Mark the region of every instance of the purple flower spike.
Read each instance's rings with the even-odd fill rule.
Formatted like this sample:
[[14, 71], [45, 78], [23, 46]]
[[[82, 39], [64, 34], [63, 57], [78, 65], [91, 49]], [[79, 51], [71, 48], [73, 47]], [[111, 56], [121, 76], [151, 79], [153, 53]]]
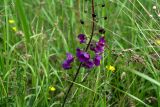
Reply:
[[84, 67], [89, 68], [89, 69], [94, 67], [94, 62], [91, 60], [89, 60], [83, 64]]
[[63, 63], [62, 65], [64, 69], [70, 69], [71, 68], [71, 64], [74, 60], [74, 58], [72, 54], [68, 53], [66, 54], [67, 58]]
[[101, 56], [100, 55], [96, 55], [94, 59], [94, 64], [97, 66], [101, 65], [100, 64]]
[[86, 62], [90, 59], [90, 55], [86, 52], [83, 51], [78, 48], [77, 47], [77, 51], [76, 54], [80, 62]]
[[79, 33], [78, 38], [80, 42], [81, 43], [85, 43], [86, 41], [86, 36], [84, 34], [80, 34]]

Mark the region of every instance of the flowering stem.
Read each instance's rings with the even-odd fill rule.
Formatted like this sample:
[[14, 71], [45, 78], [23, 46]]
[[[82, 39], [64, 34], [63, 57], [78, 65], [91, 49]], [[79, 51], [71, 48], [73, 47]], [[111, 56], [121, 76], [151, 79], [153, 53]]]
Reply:
[[[95, 15], [94, 8], [94, 0], [92, 0], [92, 27], [91, 36], [89, 41], [85, 50], [87, 52], [91, 43], [94, 33], [95, 24], [95, 20], [94, 13]], [[69, 87], [64, 99], [62, 106], [63, 107], [64, 107], [68, 96], [70, 91], [71, 91], [72, 86], [73, 88], [73, 83], [75, 82], [77, 77], [78, 77], [79, 72], [83, 63], [81, 62], [79, 65], [79, 66], [75, 75], [73, 79], [73, 81]]]
[[94, 8], [94, 0], [92, 0], [92, 27], [91, 36], [88, 44], [85, 51], [88, 51], [88, 49], [91, 43], [94, 33], [95, 24], [95, 20], [94, 13], [95, 15]]
[[64, 107], [66, 101], [69, 93], [70, 92], [72, 87], [73, 87], [73, 83], [75, 82], [80, 70], [81, 66], [82, 66], [82, 62], [81, 62], [74, 77], [73, 80], [73, 81], [69, 87], [66, 95], [65, 96], [62, 106], [63, 107]]

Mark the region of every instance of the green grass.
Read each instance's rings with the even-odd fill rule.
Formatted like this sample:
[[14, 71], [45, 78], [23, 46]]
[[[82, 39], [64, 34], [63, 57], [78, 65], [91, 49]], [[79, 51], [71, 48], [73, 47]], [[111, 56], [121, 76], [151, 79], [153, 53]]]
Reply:
[[[154, 40], [160, 40], [160, 17], [158, 17], [158, 13], [160, 10], [160, 2], [157, 0], [94, 0], [96, 5], [95, 9], [98, 19], [96, 26], [94, 40], [98, 40], [98, 36], [102, 36], [98, 33], [99, 28], [103, 27], [106, 31], [105, 36], [108, 46], [103, 55], [103, 59], [101, 62], [101, 66], [90, 70], [87, 70], [82, 68], [76, 82], [72, 81], [74, 75], [78, 67], [78, 63], [75, 63], [72, 69], [67, 71], [60, 66], [65, 58], [66, 52], [70, 52], [74, 54], [77, 47], [82, 47], [77, 40], [77, 35], [84, 32], [89, 38], [91, 31], [91, 0], [28, 0], [1, 0], [0, 3], [0, 107], [60, 107], [63, 101], [66, 92], [70, 84], [73, 82], [74, 85], [67, 99], [66, 107], [137, 107], [160, 107], [160, 45], [156, 44]], [[111, 65], [115, 66], [116, 70], [115, 72], [107, 71], [106, 69], [106, 65]], [[49, 86], [53, 86], [57, 89], [53, 92], [49, 91]], [[84, 19], [85, 25], [80, 24], [80, 19]], [[16, 22], [10, 25], [9, 20], [13, 20]], [[101, 6], [102, 2], [107, 5], [103, 8]], [[105, 15], [109, 18], [106, 20], [102, 19]], [[17, 31], [12, 30], [13, 26], [17, 28]], [[157, 9], [155, 11], [152, 7], [156, 5]]]

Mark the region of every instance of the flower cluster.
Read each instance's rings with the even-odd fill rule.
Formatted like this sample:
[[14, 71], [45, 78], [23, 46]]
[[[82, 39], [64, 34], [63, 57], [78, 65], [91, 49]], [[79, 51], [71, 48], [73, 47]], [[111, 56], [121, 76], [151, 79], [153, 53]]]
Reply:
[[[92, 58], [90, 53], [83, 50], [79, 48], [76, 49], [76, 56], [79, 62], [82, 63], [83, 67], [87, 68], [89, 69], [94, 67], [95, 66], [99, 66], [100, 64], [100, 62], [102, 58], [101, 54], [104, 52], [105, 45], [105, 41], [104, 36], [102, 37], [100, 37], [99, 41], [94, 43], [91, 43], [90, 46], [90, 50], [94, 52], [94, 56], [93, 54], [94, 57]], [[74, 58], [72, 54], [71, 53], [67, 53], [67, 59], [65, 60], [64, 61], [62, 65], [64, 69], [68, 69], [72, 68], [71, 65], [71, 64], [74, 60]], [[80, 44], [85, 43], [86, 43], [87, 39], [86, 35], [84, 34], [80, 34], [78, 35], [78, 39], [80, 43]]]

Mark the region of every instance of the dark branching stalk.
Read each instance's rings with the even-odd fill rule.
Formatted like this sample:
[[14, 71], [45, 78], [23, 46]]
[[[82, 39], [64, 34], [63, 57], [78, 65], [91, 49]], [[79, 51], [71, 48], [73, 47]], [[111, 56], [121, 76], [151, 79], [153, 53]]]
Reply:
[[[95, 18], [94, 14], [95, 16], [94, 7], [94, 0], [92, 0], [92, 29], [90, 38], [89, 43], [88, 43], [86, 48], [85, 51], [87, 52], [91, 43], [94, 33], [95, 23]], [[76, 80], [76, 78], [77, 78], [82, 65], [82, 61], [79, 65], [79, 66], [75, 75], [73, 79], [73, 81], [69, 87], [64, 99], [62, 106], [63, 107], [64, 107], [68, 96], [70, 91], [72, 90], [70, 89], [74, 86], [73, 85]]]

